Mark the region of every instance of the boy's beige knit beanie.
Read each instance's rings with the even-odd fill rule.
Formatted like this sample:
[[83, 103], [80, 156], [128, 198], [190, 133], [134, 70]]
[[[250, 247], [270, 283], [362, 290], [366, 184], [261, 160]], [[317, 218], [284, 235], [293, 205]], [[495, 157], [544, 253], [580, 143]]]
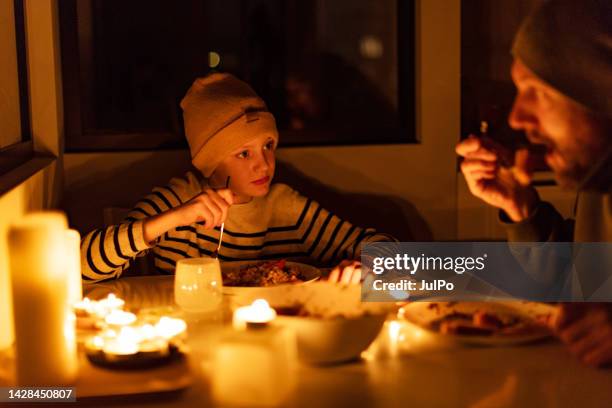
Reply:
[[215, 73], [204, 77], [196, 79], [181, 102], [180, 106], [183, 110], [185, 133], [190, 149], [193, 165], [201, 171], [204, 176], [208, 178], [219, 164], [233, 151], [256, 137], [266, 134], [277, 140], [278, 135], [273, 115], [268, 111], [265, 104], [248, 84], [229, 74], [223, 73]]

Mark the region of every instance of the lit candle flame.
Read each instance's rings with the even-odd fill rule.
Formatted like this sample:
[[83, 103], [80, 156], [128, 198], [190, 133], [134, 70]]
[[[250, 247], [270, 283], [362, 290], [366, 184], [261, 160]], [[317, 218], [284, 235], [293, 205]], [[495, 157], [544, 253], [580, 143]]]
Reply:
[[179, 319], [167, 317], [163, 316], [158, 322], [155, 326], [155, 331], [157, 335], [164, 338], [169, 339], [178, 335], [185, 331], [187, 327], [185, 321]]
[[234, 313], [233, 318], [233, 324], [236, 329], [244, 329], [249, 324], [255, 324], [264, 325], [275, 319], [276, 315], [276, 311], [270, 307], [267, 301], [263, 299], [256, 299], [251, 305], [238, 308]]
[[101, 350], [105, 353], [117, 355], [131, 355], [139, 352], [168, 351], [169, 344], [173, 338], [186, 331], [187, 326], [184, 320], [165, 316], [162, 316], [154, 325], [149, 323], [137, 325], [132, 324], [138, 320], [135, 314], [121, 310], [114, 310], [106, 316], [105, 321], [110, 326], [96, 336], [90, 338], [86, 344], [90, 350]]
[[104, 318], [113, 311], [122, 309], [125, 303], [125, 301], [117, 297], [112, 293], [105, 298], [98, 301], [92, 300], [86, 297], [74, 304], [74, 309], [77, 311], [81, 311], [91, 315], [95, 315], [101, 318]]
[[110, 325], [114, 325], [123, 326], [130, 325], [136, 321], [136, 315], [130, 312], [126, 312], [121, 310], [114, 310], [108, 314], [105, 318], [106, 323]]

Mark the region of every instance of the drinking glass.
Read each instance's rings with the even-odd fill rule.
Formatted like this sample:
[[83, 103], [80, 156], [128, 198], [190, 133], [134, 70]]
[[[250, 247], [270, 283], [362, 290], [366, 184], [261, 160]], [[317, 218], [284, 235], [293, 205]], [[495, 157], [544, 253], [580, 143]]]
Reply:
[[222, 303], [222, 293], [223, 289], [221, 271], [220, 265], [218, 259], [207, 257], [195, 258], [182, 259], [177, 262], [175, 275], [174, 292], [176, 304], [189, 313], [208, 313], [218, 311]]

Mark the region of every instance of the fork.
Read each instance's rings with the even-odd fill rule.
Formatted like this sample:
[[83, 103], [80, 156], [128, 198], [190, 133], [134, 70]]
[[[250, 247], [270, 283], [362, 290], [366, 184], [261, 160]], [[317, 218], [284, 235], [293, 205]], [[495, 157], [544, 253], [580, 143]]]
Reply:
[[[222, 222], [220, 229], [220, 233], [217, 247], [213, 252], [211, 255], [212, 258], [218, 258], [219, 252], [221, 245], [224, 232], [224, 222]], [[230, 177], [228, 176], [225, 187], [226, 189], [229, 188]]]

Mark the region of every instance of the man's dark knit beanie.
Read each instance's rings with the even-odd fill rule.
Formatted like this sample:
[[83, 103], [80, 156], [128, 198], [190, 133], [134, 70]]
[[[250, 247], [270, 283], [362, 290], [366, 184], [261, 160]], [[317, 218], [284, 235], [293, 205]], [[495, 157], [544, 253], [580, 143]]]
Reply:
[[548, 0], [528, 16], [520, 28], [515, 38], [512, 50], [514, 57], [519, 59], [537, 76], [562, 93], [583, 105], [592, 111], [612, 118], [612, 0]]

